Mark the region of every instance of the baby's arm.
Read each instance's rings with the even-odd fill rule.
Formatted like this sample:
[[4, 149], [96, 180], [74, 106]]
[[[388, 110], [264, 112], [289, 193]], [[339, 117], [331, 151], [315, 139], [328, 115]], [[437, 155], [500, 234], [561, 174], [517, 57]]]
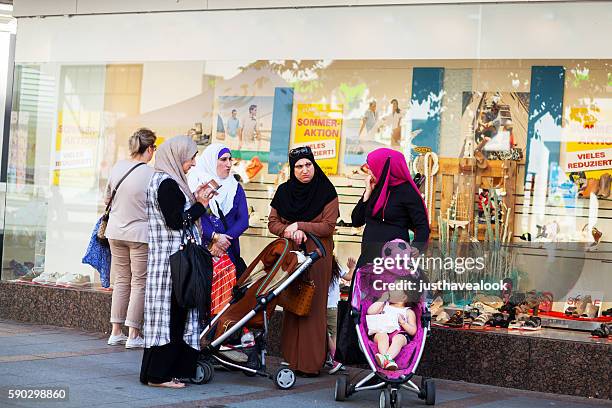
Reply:
[[370, 304], [372, 305], [368, 308], [367, 313], [369, 315], [380, 314], [382, 311], [384, 307], [384, 302], [380, 301]]
[[409, 308], [406, 313], [407, 317], [407, 320], [403, 318], [403, 316], [399, 314], [399, 322], [403, 330], [407, 332], [410, 336], [414, 336], [417, 332], [416, 317], [415, 313]]

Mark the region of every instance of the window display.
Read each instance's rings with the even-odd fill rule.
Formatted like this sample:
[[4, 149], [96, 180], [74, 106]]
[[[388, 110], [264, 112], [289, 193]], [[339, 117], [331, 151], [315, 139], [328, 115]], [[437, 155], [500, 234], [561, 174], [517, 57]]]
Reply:
[[[267, 230], [269, 206], [277, 186], [289, 178], [286, 160], [288, 148], [309, 145], [339, 194], [340, 212], [334, 237], [338, 260], [359, 256], [362, 229], [351, 225], [351, 211], [361, 196], [368, 169], [364, 164], [367, 153], [381, 146], [402, 151], [427, 206], [432, 239], [423, 258], [452, 259], [452, 268], [436, 262], [424, 267], [430, 282], [442, 284], [428, 296], [437, 325], [483, 330], [494, 327], [523, 331], [540, 331], [552, 326], [570, 328], [605, 335], [611, 316], [612, 281], [606, 277], [612, 231], [610, 187], [612, 170], [612, 61], [606, 60], [417, 60], [313, 60], [239, 63], [227, 61], [79, 65], [50, 63], [17, 65], [10, 138], [2, 279], [27, 284], [112, 291], [113, 277], [82, 262], [95, 224], [104, 210], [103, 198], [111, 165], [128, 154], [127, 138], [137, 127], [146, 126], [158, 133], [158, 145], [174, 135], [189, 134], [202, 150], [212, 141], [221, 141], [233, 149], [233, 171], [245, 189], [249, 208], [249, 228], [241, 239], [244, 259], [249, 263], [273, 237]], [[157, 87], [162, 76], [169, 83], [168, 90]], [[503, 289], [484, 289], [498, 283]], [[464, 264], [471, 257], [481, 263]]]

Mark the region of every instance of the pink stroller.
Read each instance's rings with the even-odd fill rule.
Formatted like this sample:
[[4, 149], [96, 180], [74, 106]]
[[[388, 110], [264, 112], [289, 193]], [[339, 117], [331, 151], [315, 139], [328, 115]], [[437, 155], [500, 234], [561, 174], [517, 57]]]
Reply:
[[[414, 392], [429, 405], [435, 405], [435, 383], [430, 379], [423, 378], [419, 387], [412, 380], [421, 358], [430, 326], [431, 316], [421, 295], [417, 306], [413, 308], [417, 323], [417, 331], [408, 344], [404, 346], [395, 359], [398, 369], [393, 371], [384, 369], [378, 366], [375, 361], [375, 355], [378, 351], [376, 343], [369, 337], [366, 316], [366, 312], [372, 303], [380, 299], [384, 292], [382, 285], [396, 282], [398, 278], [405, 278], [410, 272], [405, 269], [396, 269], [386, 270], [381, 274], [375, 272], [374, 264], [367, 264], [357, 270], [353, 283], [351, 307], [351, 316], [354, 320], [360, 347], [365, 356], [371, 371], [363, 378], [354, 384], [350, 383], [347, 375], [340, 376], [336, 381], [335, 392], [335, 401], [342, 401], [358, 391], [380, 389], [379, 407], [384, 408], [401, 408], [401, 388]], [[386, 244], [383, 252], [389, 252], [388, 248], [406, 248], [409, 254], [410, 248], [404, 241], [396, 240]], [[411, 278], [417, 277], [417, 283], [421, 272], [417, 271]]]

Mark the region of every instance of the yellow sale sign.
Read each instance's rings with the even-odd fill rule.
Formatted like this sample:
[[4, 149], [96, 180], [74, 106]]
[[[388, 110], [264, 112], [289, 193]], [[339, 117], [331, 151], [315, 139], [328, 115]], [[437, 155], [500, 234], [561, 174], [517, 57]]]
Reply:
[[342, 126], [343, 105], [319, 104], [298, 104], [294, 144], [296, 147], [301, 146], [309, 146], [312, 150], [317, 163], [326, 174], [336, 174], [338, 169], [339, 149]]

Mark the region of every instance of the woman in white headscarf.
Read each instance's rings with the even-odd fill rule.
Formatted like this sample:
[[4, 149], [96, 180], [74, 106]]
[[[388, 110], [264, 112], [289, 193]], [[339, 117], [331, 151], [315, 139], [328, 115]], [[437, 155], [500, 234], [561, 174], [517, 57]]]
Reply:
[[[194, 377], [199, 347], [199, 323], [201, 319], [197, 309], [185, 309], [179, 306], [173, 293], [170, 263], [170, 256], [178, 250], [180, 246], [184, 215], [189, 215], [194, 220], [199, 219], [207, 210], [213, 191], [208, 187], [201, 186], [192, 194], [187, 183], [186, 173], [194, 166], [197, 152], [197, 144], [188, 136], [177, 136], [163, 143], [157, 151], [154, 166], [155, 172], [151, 178], [147, 191], [148, 241], [148, 257], [144, 309], [144, 327], [143, 331], [145, 346], [140, 376], [140, 381], [146, 385], [171, 388], [182, 388], [186, 385], [176, 379]], [[198, 228], [191, 228], [196, 240], [200, 241]]]
[[213, 178], [220, 186], [216, 195], [211, 199], [209, 207], [210, 211], [203, 215], [201, 220], [202, 224], [203, 243], [209, 245], [211, 253], [218, 258], [227, 253], [236, 266], [238, 275], [242, 272], [239, 267], [240, 255], [239, 237], [248, 229], [248, 211], [246, 197], [244, 190], [231, 173], [232, 164], [231, 159], [231, 151], [224, 145], [220, 143], [213, 143], [206, 148], [200, 156], [196, 158], [196, 166], [188, 173], [188, 181], [191, 191], [195, 191], [199, 187]]

